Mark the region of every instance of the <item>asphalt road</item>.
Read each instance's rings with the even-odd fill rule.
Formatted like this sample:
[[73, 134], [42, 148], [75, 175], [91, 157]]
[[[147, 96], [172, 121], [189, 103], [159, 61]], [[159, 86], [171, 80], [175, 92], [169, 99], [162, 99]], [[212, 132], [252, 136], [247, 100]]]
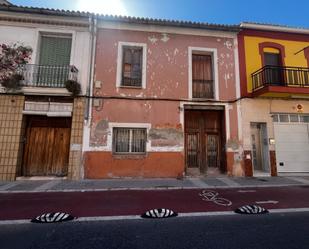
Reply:
[[108, 249], [136, 248], [147, 249], [177, 249], [185, 248], [196, 249], [202, 248], [205, 249], [214, 248], [227, 249], [252, 249], [261, 248], [270, 249], [275, 248], [286, 249], [309, 249], [309, 212], [305, 213], [274, 214], [258, 215], [241, 215], [175, 218], [156, 220], [143, 219], [137, 220], [104, 221], [80, 222], [70, 222], [55, 224], [32, 224], [0, 225], [0, 249], [15, 249], [19, 248], [28, 249], [40, 248], [47, 249], [74, 248], [91, 249], [101, 248]]

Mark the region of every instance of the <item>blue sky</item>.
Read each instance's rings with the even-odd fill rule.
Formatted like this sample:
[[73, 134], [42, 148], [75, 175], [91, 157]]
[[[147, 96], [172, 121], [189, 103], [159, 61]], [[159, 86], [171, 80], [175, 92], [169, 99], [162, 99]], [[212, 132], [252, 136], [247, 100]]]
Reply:
[[11, 0], [12, 3], [17, 5], [41, 7], [88, 11], [106, 14], [117, 14], [133, 16], [159, 18], [168, 19], [187, 20], [205, 22], [223, 24], [237, 24], [242, 21], [246, 21], [267, 23], [287, 25], [292, 26], [309, 28], [309, 0], [297, 0], [293, 1], [281, 0], [252, 0], [248, 1], [238, 0]]

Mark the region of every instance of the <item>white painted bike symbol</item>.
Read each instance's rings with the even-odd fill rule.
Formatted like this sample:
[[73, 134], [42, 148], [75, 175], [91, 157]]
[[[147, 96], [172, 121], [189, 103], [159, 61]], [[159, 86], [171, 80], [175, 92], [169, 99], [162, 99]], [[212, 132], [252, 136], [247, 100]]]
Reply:
[[212, 202], [218, 205], [227, 206], [231, 206], [232, 204], [233, 203], [229, 200], [224, 198], [218, 197], [219, 193], [216, 192], [211, 190], [204, 190], [198, 195], [203, 197], [202, 200]]

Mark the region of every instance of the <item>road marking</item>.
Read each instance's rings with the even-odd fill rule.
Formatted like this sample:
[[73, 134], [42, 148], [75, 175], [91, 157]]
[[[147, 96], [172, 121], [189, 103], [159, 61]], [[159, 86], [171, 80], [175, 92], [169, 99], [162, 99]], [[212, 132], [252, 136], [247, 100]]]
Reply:
[[219, 193], [212, 190], [204, 190], [198, 195], [203, 197], [202, 200], [207, 201], [213, 202], [214, 203], [218, 205], [227, 206], [231, 206], [232, 204], [233, 203], [229, 200], [224, 198], [218, 197]]
[[261, 204], [276, 204], [279, 202], [277, 201], [272, 200], [269, 200], [265, 201], [257, 201], [254, 203]]
[[19, 220], [6, 220], [0, 221], [0, 225], [6, 225], [21, 224], [25, 224], [30, 223], [30, 219], [21, 219]]
[[256, 190], [239, 190], [236, 192], [243, 193], [247, 193], [248, 191], [248, 193], [252, 192], [256, 192]]
[[48, 182], [41, 185], [36, 188], [33, 189], [33, 191], [39, 191], [37, 192], [43, 191], [47, 191], [45, 190], [51, 189], [55, 186], [59, 184], [62, 181], [60, 180], [52, 180]]
[[233, 187], [237, 187], [241, 186], [240, 184], [234, 181], [227, 177], [223, 177], [219, 178], [215, 178], [222, 182], [228, 185], [229, 186]]
[[[72, 221], [68, 221], [71, 222], [100, 221], [126, 220], [139, 220], [137, 219], [144, 220], [138, 215], [127, 215], [125, 216], [107, 216], [85, 217], [81, 217]], [[179, 213], [178, 216], [179, 218], [186, 217], [210, 216], [214, 216], [235, 215], [240, 215], [232, 211], [215, 211], [211, 212], [199, 212], [183, 213]], [[309, 208], [286, 208], [284, 209], [269, 209], [267, 210], [271, 213], [288, 213], [305, 212], [309, 212]], [[20, 220], [6, 220], [0, 221], [0, 225], [26, 224], [31, 224], [30, 219], [22, 219]], [[177, 217], [174, 218], [177, 219]]]

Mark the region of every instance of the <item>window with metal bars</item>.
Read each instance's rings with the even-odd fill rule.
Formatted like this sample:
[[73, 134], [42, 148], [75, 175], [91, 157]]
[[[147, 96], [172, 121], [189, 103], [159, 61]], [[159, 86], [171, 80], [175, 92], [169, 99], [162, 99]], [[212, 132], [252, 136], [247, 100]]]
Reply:
[[142, 47], [130, 46], [123, 46], [122, 63], [122, 75], [121, 86], [140, 87], [142, 87], [142, 65], [143, 49]]
[[192, 97], [195, 98], [214, 98], [214, 86], [213, 88], [214, 81], [213, 79], [212, 56], [207, 54], [193, 54], [192, 57]]
[[113, 153], [116, 154], [145, 154], [146, 152], [147, 132], [145, 128], [113, 128]]

